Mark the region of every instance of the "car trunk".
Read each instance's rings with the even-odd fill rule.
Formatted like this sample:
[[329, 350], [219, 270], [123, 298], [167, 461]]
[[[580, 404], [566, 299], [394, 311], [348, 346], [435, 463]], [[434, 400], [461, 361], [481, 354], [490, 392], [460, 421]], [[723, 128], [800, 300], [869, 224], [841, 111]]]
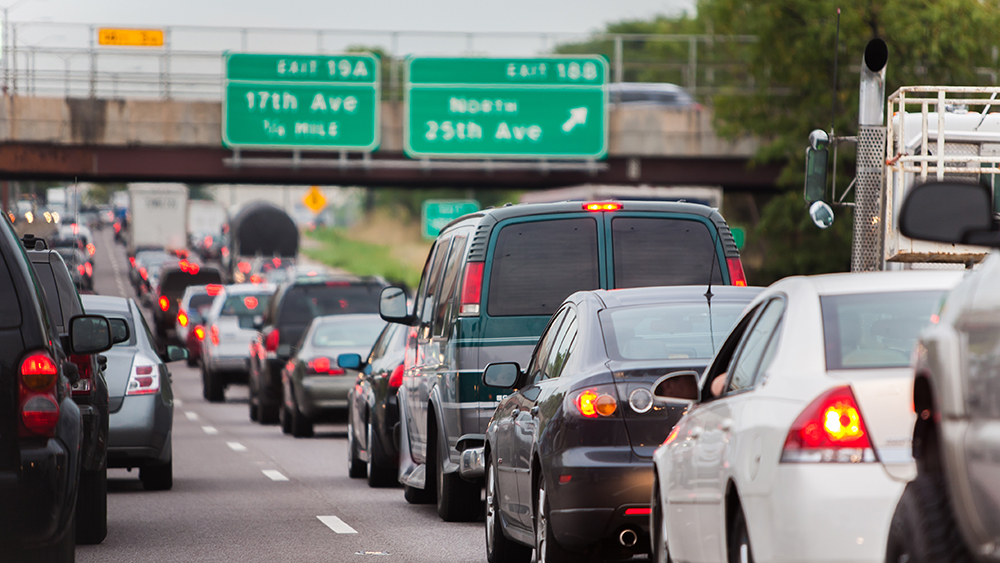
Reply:
[[651, 459], [656, 448], [662, 444], [684, 412], [685, 407], [677, 406], [654, 406], [644, 413], [637, 412], [629, 405], [629, 399], [632, 393], [639, 389], [651, 390], [653, 384], [666, 374], [682, 371], [692, 370], [700, 374], [706, 367], [705, 361], [688, 361], [630, 362], [611, 361], [607, 366], [612, 370], [618, 394], [619, 410], [622, 414], [630, 443], [634, 454], [640, 457]]
[[[221, 357], [249, 357], [249, 346], [257, 332], [251, 328], [240, 328], [240, 317], [233, 315], [219, 316], [215, 324], [219, 331], [219, 341], [216, 354]], [[278, 336], [284, 337], [284, 333]]]
[[132, 348], [125, 347], [115, 347], [102, 353], [108, 358], [107, 367], [104, 373], [108, 388], [111, 413], [115, 412], [120, 408], [122, 399], [125, 395], [129, 378], [132, 368], [135, 352]]
[[911, 480], [916, 473], [912, 455], [912, 436], [915, 419], [912, 403], [913, 368], [897, 368], [840, 370], [829, 373], [834, 376], [850, 382], [868, 433], [879, 460], [892, 477], [901, 480]]

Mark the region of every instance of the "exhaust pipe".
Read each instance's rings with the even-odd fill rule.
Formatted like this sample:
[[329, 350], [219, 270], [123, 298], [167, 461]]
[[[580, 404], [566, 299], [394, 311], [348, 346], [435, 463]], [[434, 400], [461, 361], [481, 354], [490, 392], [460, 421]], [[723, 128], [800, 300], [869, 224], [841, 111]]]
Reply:
[[638, 538], [636, 532], [630, 529], [625, 529], [620, 533], [619, 537], [619, 541], [622, 546], [627, 547], [632, 547], [636, 545]]
[[860, 76], [859, 119], [859, 126], [880, 126], [884, 125], [885, 97], [885, 74], [888, 57], [888, 51], [886, 43], [882, 39], [875, 38], [868, 42], [864, 52]]

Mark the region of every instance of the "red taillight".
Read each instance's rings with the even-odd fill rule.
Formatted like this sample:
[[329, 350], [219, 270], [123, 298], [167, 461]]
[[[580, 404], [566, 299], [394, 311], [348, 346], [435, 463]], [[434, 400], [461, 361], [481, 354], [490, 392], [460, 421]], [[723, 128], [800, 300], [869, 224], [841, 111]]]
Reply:
[[269, 352], [276, 352], [279, 345], [280, 334], [278, 328], [273, 328], [266, 334], [265, 341], [265, 349]]
[[200, 325], [196, 325], [193, 330], [196, 337], [198, 341], [203, 341], [205, 336], [205, 331], [204, 327]]
[[88, 277], [93, 275], [93, 267], [91, 263], [87, 262], [84, 266], [85, 268], [85, 272]]
[[611, 394], [602, 392], [596, 389], [588, 389], [578, 393], [574, 401], [577, 411], [583, 416], [587, 418], [596, 418], [600, 416], [610, 416], [614, 414], [617, 408], [617, 400]]
[[194, 263], [190, 263], [188, 273], [192, 275], [193, 275], [197, 274], [200, 270], [200, 266], [198, 264]]
[[255, 309], [259, 303], [257, 298], [253, 296], [246, 296], [243, 301], [247, 309]]
[[787, 436], [780, 462], [872, 462], [877, 461], [860, 410], [849, 385], [835, 388], [825, 393], [811, 403], [799, 416], [792, 425]]
[[345, 375], [345, 370], [334, 365], [330, 359], [326, 357], [317, 357], [307, 362], [307, 367], [309, 372], [334, 376], [337, 375]]
[[95, 245], [91, 243], [86, 245], [87, 252], [92, 256], [96, 253], [96, 249]]
[[590, 202], [583, 204], [583, 209], [589, 211], [617, 211], [622, 209], [622, 204], [618, 202]]
[[151, 362], [145, 358], [137, 356], [127, 384], [126, 395], [138, 395], [153, 394], [159, 391], [160, 387], [159, 374], [154, 368]]
[[206, 286], [206, 291], [209, 296], [217, 296], [222, 290], [224, 286], [217, 284], [210, 284]]
[[169, 299], [165, 296], [160, 296], [158, 300], [158, 304], [162, 311], [168, 311], [170, 307]]
[[229, 250], [226, 246], [221, 249], [221, 253], [224, 257], [229, 255]]
[[178, 313], [178, 318], [177, 316], [178, 323], [183, 327], [187, 327], [189, 320], [188, 316], [182, 308]]
[[29, 397], [23, 404], [21, 408], [22, 421], [27, 430], [35, 434], [50, 437], [54, 435], [59, 416], [59, 407], [54, 398], [48, 395], [37, 394]]
[[239, 262], [237, 266], [238, 270], [244, 274], [248, 274], [250, 271], [251, 267], [250, 263], [246, 262]]
[[178, 265], [181, 270], [185, 272], [189, 270], [190, 263], [186, 260], [181, 260]]
[[388, 386], [393, 389], [398, 388], [401, 386], [403, 379], [404, 365], [400, 364], [394, 369], [389, 378], [388, 382]]
[[119, 233], [121, 231], [121, 227], [122, 228], [120, 223], [115, 223], [114, 225], [114, 229], [116, 233]]
[[731, 285], [745, 287], [747, 286], [747, 282], [743, 267], [740, 258], [736, 257], [737, 258], [727, 258], [727, 264], [729, 272]]
[[478, 316], [480, 313], [480, 306], [484, 267], [485, 262], [467, 262], [463, 280], [460, 306], [459, 313], [460, 316]]
[[250, 276], [250, 283], [255, 284], [260, 284], [262, 280], [261, 279], [259, 275], [255, 274], [254, 274]]
[[92, 363], [89, 356], [85, 355], [71, 355], [70, 360], [77, 366], [80, 379], [72, 387], [72, 392], [73, 396], [90, 395], [92, 388], [91, 384], [93, 377]]
[[21, 370], [22, 377], [40, 375], [49, 376], [53, 376], [57, 375], [58, 371], [56, 364], [46, 353], [36, 353], [27, 357], [22, 361]]
[[129, 257], [129, 260], [132, 268], [133, 267], [134, 269], [136, 261], [135, 257]]
[[625, 514], [627, 516], [638, 516], [642, 515], [647, 516], [651, 514], [651, 508], [630, 508], [626, 509]]
[[674, 441], [677, 437], [679, 433], [679, 426], [675, 425], [672, 429], [663, 443], [663, 445], [667, 445]]
[[203, 242], [204, 242], [204, 246], [205, 248], [209, 248], [212, 246], [213, 242], [213, 238], [210, 236], [205, 236]]
[[211, 330], [210, 328], [211, 341], [213, 345], [218, 346], [220, 341], [219, 337], [220, 331], [216, 325], [212, 325]]
[[279, 267], [281, 264], [281, 260], [279, 257], [276, 257], [272, 258], [272, 263], [275, 267]]
[[142, 267], [141, 269], [140, 267], [140, 276], [141, 276], [143, 280], [148, 280], [148, 273], [146, 268]]
[[58, 375], [58, 369], [54, 361], [47, 353], [39, 352], [27, 356], [21, 363], [21, 384], [19, 388], [19, 403], [21, 407], [21, 419], [23, 427], [19, 432], [22, 437], [39, 436], [52, 437], [59, 417], [59, 407], [56, 401], [55, 385]]
[[84, 265], [80, 264], [78, 264], [77, 267], [78, 272], [81, 276], [84, 275], [86, 270], [85, 269]]

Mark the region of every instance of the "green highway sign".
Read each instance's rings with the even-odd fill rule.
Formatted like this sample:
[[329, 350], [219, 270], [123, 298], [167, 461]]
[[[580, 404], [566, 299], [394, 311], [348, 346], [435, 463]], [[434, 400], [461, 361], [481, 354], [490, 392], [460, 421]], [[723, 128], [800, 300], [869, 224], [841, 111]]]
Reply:
[[379, 58], [370, 54], [321, 55], [323, 56], [231, 53], [226, 55], [226, 81], [223, 102], [222, 138], [224, 145], [237, 148], [260, 148], [373, 151], [379, 143], [380, 83]]
[[404, 111], [404, 151], [414, 158], [510, 158], [595, 159], [605, 157], [607, 150], [607, 62], [600, 56], [555, 56], [532, 58], [447, 58], [413, 57], [407, 60]]
[[421, 222], [421, 230], [424, 238], [430, 240], [435, 239], [443, 228], [452, 221], [464, 215], [478, 211], [480, 207], [479, 202], [475, 200], [425, 200], [422, 205]]

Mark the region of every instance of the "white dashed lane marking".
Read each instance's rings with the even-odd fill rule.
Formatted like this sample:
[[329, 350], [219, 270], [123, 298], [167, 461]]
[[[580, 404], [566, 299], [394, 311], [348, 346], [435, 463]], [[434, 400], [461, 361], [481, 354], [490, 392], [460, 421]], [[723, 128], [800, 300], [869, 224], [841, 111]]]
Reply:
[[180, 407], [182, 407], [184, 403], [183, 402], [181, 399], [177, 398], [175, 398], [174, 401], [175, 406]]
[[186, 411], [184, 414], [189, 421], [194, 421], [198, 419], [199, 415], [195, 412], [190, 411]]
[[209, 426], [202, 426], [202, 429], [206, 434], [211, 435], [215, 435], [219, 434], [219, 432], [215, 427]]
[[336, 516], [328, 515], [330, 516], [316, 516], [320, 521], [334, 532], [340, 534], [354, 534], [358, 533], [357, 531], [348, 525]]
[[247, 448], [243, 445], [238, 442], [227, 442], [227, 446], [234, 451], [239, 452], [246, 452]]
[[280, 471], [274, 470], [262, 470], [263, 474], [273, 481], [289, 481], [288, 477], [284, 476]]

